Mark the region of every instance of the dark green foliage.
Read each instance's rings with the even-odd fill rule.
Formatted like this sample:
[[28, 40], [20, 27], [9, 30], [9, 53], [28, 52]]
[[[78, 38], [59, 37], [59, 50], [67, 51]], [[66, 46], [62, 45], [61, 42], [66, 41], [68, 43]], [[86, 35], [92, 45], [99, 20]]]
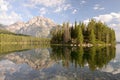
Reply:
[[100, 43], [104, 44], [102, 43], [107, 44], [115, 44], [116, 39], [115, 36], [115, 32], [114, 30], [110, 28], [105, 24], [100, 21], [98, 21], [98, 22], [93, 19], [91, 19], [88, 24], [89, 25], [85, 25], [85, 24], [80, 22], [78, 25], [76, 21], [75, 21], [74, 25], [70, 26], [69, 23], [63, 23], [63, 25], [61, 26], [58, 27], [60, 28], [56, 28], [53, 32], [55, 32], [51, 35], [53, 35], [51, 41], [51, 43], [55, 44], [59, 44], [63, 43], [68, 44], [75, 44], [80, 45], [88, 43], [95, 45], [96, 44], [102, 44]]

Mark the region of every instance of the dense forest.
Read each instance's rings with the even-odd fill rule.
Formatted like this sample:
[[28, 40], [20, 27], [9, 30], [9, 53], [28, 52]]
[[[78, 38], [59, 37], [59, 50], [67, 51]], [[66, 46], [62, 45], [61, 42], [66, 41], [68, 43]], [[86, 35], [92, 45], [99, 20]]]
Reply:
[[87, 25], [85, 23], [81, 22], [78, 24], [75, 20], [75, 22], [71, 27], [69, 22], [65, 23], [64, 22], [62, 26], [60, 25], [58, 25], [56, 29], [55, 29], [51, 32], [52, 36], [51, 43], [54, 44], [68, 44], [83, 45], [87, 44], [94, 45], [106, 44], [108, 45], [115, 44], [116, 40], [115, 35], [115, 31], [109, 27], [105, 24], [100, 21], [96, 21], [93, 19], [91, 19]]
[[13, 33], [6, 30], [2, 30], [1, 28], [0, 33], [0, 44], [44, 44], [42, 43], [47, 44], [49, 44], [50, 40], [45, 38], [41, 38], [33, 37], [28, 35], [18, 34]]

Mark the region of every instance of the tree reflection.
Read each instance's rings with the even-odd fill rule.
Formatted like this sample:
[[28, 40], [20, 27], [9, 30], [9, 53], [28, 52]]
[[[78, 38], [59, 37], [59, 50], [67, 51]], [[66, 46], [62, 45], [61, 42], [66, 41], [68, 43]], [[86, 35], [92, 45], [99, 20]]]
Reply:
[[14, 52], [19, 52], [32, 49], [39, 48], [48, 48], [50, 45], [43, 44], [39, 45], [35, 44], [37, 45], [31, 44], [18, 44], [20, 45], [16, 44], [0, 44], [0, 55], [7, 54]]
[[116, 51], [115, 47], [109, 47], [111, 46], [105, 47], [93, 47], [89, 48], [77, 47], [68, 47], [56, 46], [52, 46], [52, 53], [50, 55], [52, 59], [55, 59], [53, 60], [60, 62], [58, 61], [62, 61], [62, 65], [65, 67], [69, 67], [71, 64], [75, 66], [73, 67], [85, 67], [83, 66], [88, 65], [91, 70], [96, 70], [98, 68], [102, 68], [102, 67], [107, 65], [111, 60], [115, 58], [115, 55]]

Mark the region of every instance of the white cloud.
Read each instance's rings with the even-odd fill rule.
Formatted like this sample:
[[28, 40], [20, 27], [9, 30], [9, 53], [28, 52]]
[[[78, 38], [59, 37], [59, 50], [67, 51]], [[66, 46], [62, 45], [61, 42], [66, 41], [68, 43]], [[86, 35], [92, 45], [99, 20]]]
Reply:
[[8, 9], [9, 3], [3, 0], [0, 0], [0, 11], [8, 11]]
[[57, 7], [54, 12], [57, 13], [63, 11], [67, 11], [65, 10], [71, 9], [71, 5], [69, 4], [62, 4], [62, 5]]
[[32, 4], [28, 3], [27, 4], [25, 3], [21, 4], [25, 7], [33, 8], [37, 8], [35, 5], [35, 4], [30, 3]]
[[87, 19], [83, 21], [86, 25], [87, 24], [89, 23], [89, 19]]
[[108, 25], [115, 30], [117, 42], [118, 40], [120, 43], [120, 23], [116, 24], [115, 23], [112, 23]]
[[7, 25], [13, 24], [14, 23], [22, 19], [21, 15], [18, 14], [13, 11], [14, 12], [8, 13], [10, 14], [5, 13], [1, 13], [0, 16], [0, 23]]
[[100, 6], [99, 4], [95, 4], [93, 8], [95, 10], [104, 10], [105, 8]]
[[61, 5], [66, 1], [64, 0], [31, 0], [31, 3], [35, 5], [42, 5], [48, 7], [55, 7], [56, 6]]
[[41, 6], [48, 7], [54, 9], [53, 12], [56, 13], [63, 11], [65, 11], [69, 9], [71, 9], [71, 4], [69, 4], [65, 1], [67, 0], [30, 0], [29, 3], [27, 3], [23, 4], [23, 6], [31, 8], [38, 8], [39, 4]]
[[120, 18], [120, 13], [116, 13], [112, 12], [111, 15], [116, 18]]
[[46, 8], [45, 9], [44, 7], [40, 9], [40, 13], [42, 17], [45, 13], [46, 14], [47, 11]]
[[86, 2], [87, 1], [83, 0], [79, 3], [81, 4], [85, 4]]
[[116, 13], [112, 12], [110, 14], [106, 14], [97, 16], [98, 17], [92, 17], [97, 20], [101, 20], [102, 22], [109, 23], [114, 21], [115, 22], [120, 23], [120, 13]]
[[118, 32], [116, 32], [116, 40], [120, 42], [120, 31]]
[[65, 4], [67, 5], [63, 5], [63, 8], [66, 12], [67, 9], [71, 9], [71, 4]]
[[73, 14], [77, 13], [77, 9], [74, 9], [72, 13]]
[[63, 8], [60, 7], [56, 8], [57, 9], [53, 12], [57, 13], [62, 11], [62, 9]]
[[8, 1], [2, 0], [0, 0], [0, 23], [3, 24], [7, 25], [12, 24], [17, 21], [22, 19], [21, 15], [18, 14], [13, 11], [9, 12], [8, 11], [9, 8], [11, 8], [11, 6]]
[[101, 20], [103, 22], [110, 22], [113, 18], [113, 16], [109, 14], [104, 14], [106, 15], [100, 15], [96, 17], [92, 17], [97, 20]]

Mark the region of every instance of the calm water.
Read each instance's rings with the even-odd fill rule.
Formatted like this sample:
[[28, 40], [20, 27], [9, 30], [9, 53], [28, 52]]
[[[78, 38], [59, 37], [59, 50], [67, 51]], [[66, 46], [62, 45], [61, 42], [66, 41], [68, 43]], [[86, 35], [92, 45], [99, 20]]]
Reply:
[[90, 48], [74, 47], [62, 47], [52, 46], [47, 48], [43, 47], [39, 47], [15, 46], [10, 46], [4, 45], [6, 46], [1, 46], [0, 55], [0, 80], [120, 80], [120, 44], [119, 44], [115, 46], [117, 47], [94, 47]]

